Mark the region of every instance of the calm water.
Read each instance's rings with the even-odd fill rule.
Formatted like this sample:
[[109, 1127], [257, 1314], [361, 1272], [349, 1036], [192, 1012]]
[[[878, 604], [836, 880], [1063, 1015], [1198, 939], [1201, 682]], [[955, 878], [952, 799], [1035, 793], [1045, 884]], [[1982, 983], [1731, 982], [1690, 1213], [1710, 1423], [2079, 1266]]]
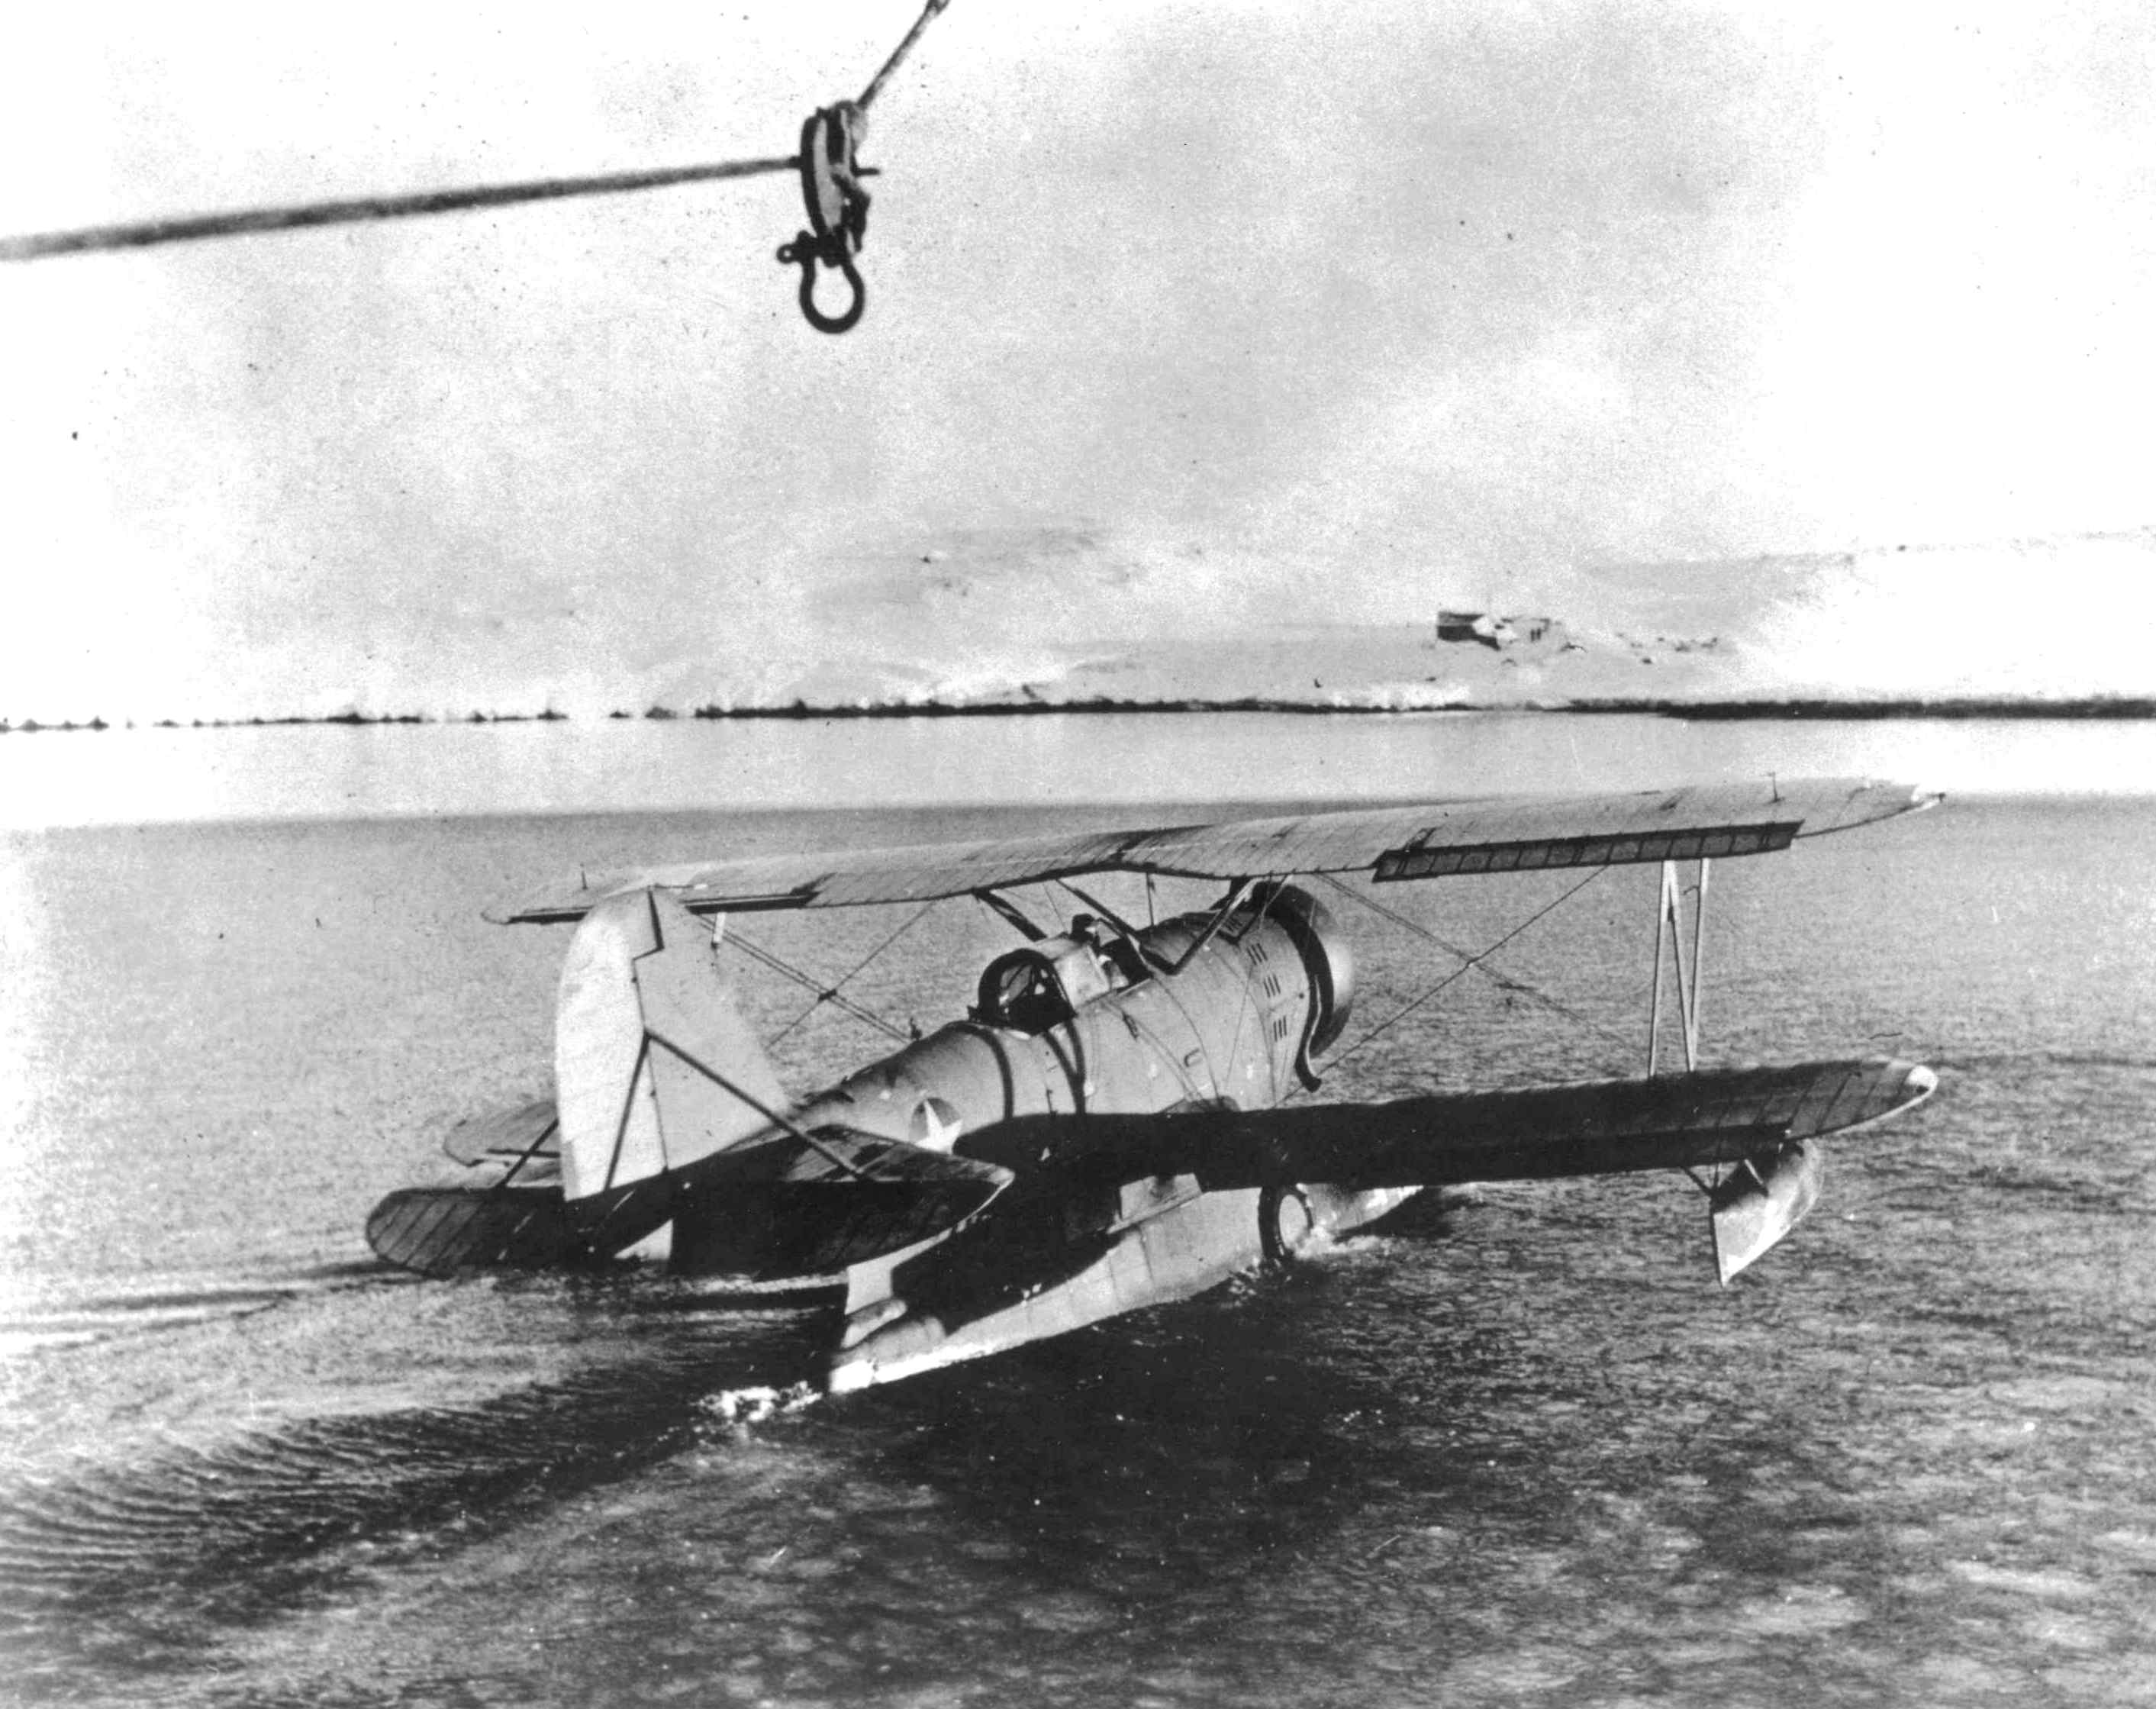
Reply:
[[[1065, 805], [182, 824], [51, 829], [8, 841], [8, 1184], [1, 1207], [0, 1657], [20, 1701], [264, 1703], [2128, 1703], [2156, 1696], [2156, 1196], [2148, 1171], [2156, 1138], [2156, 799], [1990, 798], [1715, 873], [1705, 1026], [1720, 1060], [1887, 1049], [1940, 1067], [1941, 1095], [1907, 1122], [1836, 1150], [1815, 1218], [1726, 1295], [1713, 1286], [1702, 1206], [1681, 1178], [1488, 1188], [1423, 1203], [1296, 1270], [891, 1389], [759, 1418], [742, 1397], [807, 1371], [827, 1325], [810, 1310], [744, 1311], [662, 1277], [419, 1284], [368, 1264], [359, 1224], [379, 1194], [425, 1172], [449, 1121], [543, 1083], [559, 931], [487, 927], [480, 905], [580, 864], [1099, 822]], [[1355, 1055], [1324, 1096], [1631, 1070], [1642, 1054], [1653, 875], [1609, 873], [1502, 952], [1499, 965], [1564, 1007], [1471, 976]], [[880, 1013], [942, 1019], [1006, 934], [978, 908], [947, 904], [848, 989]], [[1287, 776], [1299, 794], [1408, 793], [1413, 777], [1327, 772], [1327, 721], [1281, 721], [1212, 754], [1205, 782]], [[1575, 880], [1549, 876], [1389, 889], [1383, 900], [1453, 942], [1480, 948]], [[1448, 966], [1399, 926], [1342, 901], [1368, 972], [1354, 1039]], [[904, 914], [750, 921], [756, 941], [824, 974], [851, 967]], [[876, 1034], [826, 1010], [786, 1036], [777, 1055], [800, 1088], [879, 1049]], [[993, 747], [945, 798], [1065, 798]], [[1691, 756], [1693, 773], [1725, 776], [1758, 759], [1757, 734]], [[760, 974], [749, 996], [772, 1033], [807, 999]], [[1451, 735], [1410, 758], [1445, 793], [1466, 765]], [[1107, 729], [1056, 775], [1116, 776]], [[1578, 788], [1559, 762], [1519, 762], [1511, 787]], [[390, 767], [368, 787], [422, 807], [427, 778]], [[2061, 733], [2056, 776], [2102, 768]]]

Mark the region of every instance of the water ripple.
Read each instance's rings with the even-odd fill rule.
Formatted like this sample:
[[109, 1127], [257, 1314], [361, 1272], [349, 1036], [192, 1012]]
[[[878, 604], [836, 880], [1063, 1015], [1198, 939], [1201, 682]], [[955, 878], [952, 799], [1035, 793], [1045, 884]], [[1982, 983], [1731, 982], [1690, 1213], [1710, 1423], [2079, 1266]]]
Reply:
[[464, 1404], [392, 1405], [355, 1415], [288, 1417], [194, 1440], [159, 1438], [136, 1463], [21, 1469], [0, 1481], [0, 1646], [52, 1665], [70, 1660], [112, 1666], [181, 1657], [199, 1647], [217, 1625], [250, 1622], [349, 1574], [470, 1540], [523, 1512], [650, 1465], [721, 1431], [730, 1399], [737, 1419], [753, 1414], [741, 1399], [759, 1388], [778, 1407], [810, 1367], [816, 1318], [798, 1311], [730, 1315], [721, 1324], [665, 1309], [660, 1334], [639, 1338], [633, 1308], [614, 1325], [623, 1339], [571, 1374]]

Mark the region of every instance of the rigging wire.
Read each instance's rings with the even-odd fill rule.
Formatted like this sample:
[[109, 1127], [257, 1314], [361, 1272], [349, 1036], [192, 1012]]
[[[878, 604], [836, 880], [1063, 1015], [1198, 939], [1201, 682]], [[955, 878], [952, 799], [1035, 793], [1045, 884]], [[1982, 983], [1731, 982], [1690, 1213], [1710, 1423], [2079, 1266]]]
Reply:
[[735, 932], [729, 932], [722, 941], [733, 943], [755, 961], [790, 979], [814, 994], [817, 1000], [767, 1043], [775, 1044], [800, 1024], [817, 1008], [828, 1001], [843, 1012], [897, 1040], [905, 1041], [906, 1033], [843, 995], [836, 987], [826, 987], [822, 981]]
[[842, 988], [856, 978], [923, 919], [937, 904], [932, 899], [880, 942], [867, 956], [829, 988], [786, 966], [769, 952], [736, 938], [749, 953], [796, 978], [816, 993], [816, 1000], [767, 1042], [773, 1046], [806, 1021], [824, 1003], [829, 1002], [847, 1014], [874, 1027], [902, 1044], [921, 1037], [918, 1028], [901, 1029], [843, 995]]
[[1635, 1043], [1623, 1039], [1609, 1027], [1576, 1010], [1521, 977], [1480, 964], [1482, 958], [1459, 947], [1409, 917], [1349, 885], [1331, 873], [1316, 875], [1346, 896], [1483, 973], [1502, 989], [1530, 998], [1573, 1022], [1597, 1033], [1625, 1052], [1635, 1050]]
[[1466, 957], [1461, 967], [1413, 999], [1326, 1064], [1327, 1073], [1332, 1072], [1409, 1015], [1435, 998], [1449, 987], [1599, 878], [1605, 869], [1597, 868], [1478, 954]]

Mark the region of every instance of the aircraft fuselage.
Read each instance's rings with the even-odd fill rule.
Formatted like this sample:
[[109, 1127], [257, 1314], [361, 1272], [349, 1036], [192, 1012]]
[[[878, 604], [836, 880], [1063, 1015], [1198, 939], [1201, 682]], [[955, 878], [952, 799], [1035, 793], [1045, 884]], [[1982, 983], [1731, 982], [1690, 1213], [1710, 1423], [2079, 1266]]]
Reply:
[[1283, 887], [1247, 902], [1209, 936], [1209, 916], [1185, 916], [1129, 935], [1089, 926], [1012, 952], [988, 967], [969, 1015], [855, 1073], [793, 1111], [791, 1127], [806, 1133], [886, 1140], [1010, 1168], [1015, 1181], [985, 1212], [953, 1233], [932, 1185], [760, 1179], [759, 1155], [799, 1142], [774, 1127], [698, 1168], [674, 1198], [673, 1264], [685, 1271], [766, 1279], [844, 1274], [850, 1323], [839, 1362], [855, 1386], [1065, 1330], [1142, 1305], [1196, 1293], [1270, 1253], [1285, 1255], [1317, 1229], [1352, 1227], [1399, 1203], [1404, 1192], [1337, 1193], [1301, 1183], [1206, 1193], [1191, 1176], [1138, 1176], [1088, 1155], [1082, 1116], [1212, 1108], [1269, 1109], [1310, 1075], [1309, 1056], [1338, 1036], [1353, 996], [1349, 957], [1326, 911], [1306, 894]]
[[[790, 1127], [813, 1134], [825, 1129], [1005, 1163], [1029, 1175], [1056, 1164], [1063, 1136], [1058, 1117], [1211, 1107], [1270, 1108], [1308, 1074], [1308, 1054], [1337, 1038], [1353, 996], [1346, 948], [1322, 907], [1301, 892], [1284, 888], [1239, 911], [1208, 938], [1205, 916], [1181, 916], [1127, 936], [1093, 926], [1010, 952], [988, 967], [970, 1014], [860, 1070], [793, 1110]], [[786, 1193], [748, 1191], [758, 1149], [788, 1141], [775, 1126], [701, 1168], [677, 1208], [673, 1260], [680, 1269], [764, 1277], [829, 1272], [848, 1261], [832, 1196], [867, 1191], [850, 1183], [795, 1190], [798, 1214], [786, 1214]], [[1006, 1156], [1011, 1135], [1023, 1128], [1028, 1156]]]

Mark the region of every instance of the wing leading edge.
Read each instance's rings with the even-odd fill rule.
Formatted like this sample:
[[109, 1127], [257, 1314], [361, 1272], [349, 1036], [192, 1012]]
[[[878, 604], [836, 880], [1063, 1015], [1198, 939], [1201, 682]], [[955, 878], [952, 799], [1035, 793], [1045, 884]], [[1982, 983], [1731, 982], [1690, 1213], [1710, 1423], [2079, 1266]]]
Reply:
[[[1489, 1092], [1429, 1095], [1379, 1103], [1286, 1106], [1272, 1109], [1084, 1118], [1082, 1142], [1065, 1146], [1073, 1163], [1121, 1177], [1191, 1173], [1209, 1191], [1258, 1187], [1279, 1181], [1317, 1182], [1355, 1189], [1556, 1178], [1740, 1163], [1788, 1146], [1859, 1131], [1916, 1107], [1937, 1088], [1931, 1069], [1897, 1059], [1873, 1058], [1734, 1069]], [[1039, 1147], [1034, 1132], [1022, 1121], [987, 1132], [962, 1148], [987, 1162], [1008, 1162]]]
[[629, 887], [665, 889], [694, 912], [710, 913], [919, 902], [1109, 870], [1227, 880], [1369, 870], [1378, 882], [1460, 875], [1621, 865], [1776, 852], [1796, 840], [1883, 820], [1934, 805], [1939, 798], [1903, 784], [1856, 779], [1824, 779], [1768, 784], [1702, 785], [1634, 793], [1557, 798], [1515, 797], [1223, 821], [1215, 824], [721, 860], [599, 874], [488, 911], [498, 923], [551, 923], [576, 921], [606, 896]]
[[[1918, 1064], [1875, 1057], [1481, 1093], [1429, 1096], [1386, 1102], [1082, 1119], [1082, 1141], [1065, 1147], [1067, 1168], [1111, 1181], [1187, 1175], [1207, 1190], [1282, 1189], [1312, 1183], [1353, 1190], [1594, 1176], [1657, 1169], [1733, 1167], [1708, 1190], [1717, 1270], [1723, 1285], [1779, 1242], [1810, 1211], [1820, 1193], [1821, 1138], [1859, 1132], [1916, 1107], [1937, 1089], [1936, 1074]], [[1044, 1141], [1036, 1117], [973, 1136], [964, 1147], [983, 1162], [1020, 1161]]]

